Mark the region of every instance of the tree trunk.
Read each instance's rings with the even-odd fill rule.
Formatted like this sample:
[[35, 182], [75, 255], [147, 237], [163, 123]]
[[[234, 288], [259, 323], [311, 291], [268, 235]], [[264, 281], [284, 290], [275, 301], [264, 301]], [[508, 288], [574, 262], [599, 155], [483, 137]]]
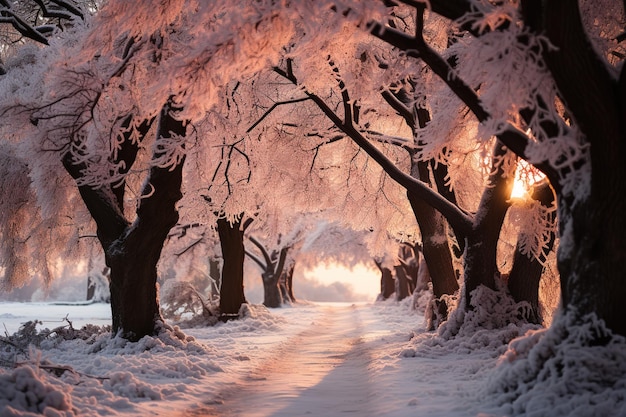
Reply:
[[[446, 295], [453, 295], [458, 291], [459, 287], [452, 261], [452, 256], [447, 234], [447, 224], [442, 214], [437, 211], [434, 207], [407, 190], [407, 195], [417, 221], [422, 237], [422, 250], [425, 262], [429, 271], [433, 288], [434, 303], [429, 304], [431, 308], [436, 305], [437, 311], [430, 315], [437, 318], [432, 320], [429, 327], [436, 327], [448, 319], [448, 307], [446, 301], [442, 297]], [[424, 161], [416, 161], [414, 151], [410, 151], [411, 163], [411, 176], [428, 184], [432, 187], [432, 183], [428, 166], [437, 166]], [[415, 108], [415, 120], [406, 122], [414, 129], [418, 127], [423, 129], [430, 120], [430, 112], [424, 108]], [[456, 201], [455, 195], [447, 187], [443, 186], [438, 191], [449, 201]], [[445, 178], [438, 178], [435, 174], [446, 175], [446, 170], [432, 171], [436, 186], [444, 183]], [[457, 240], [463, 240], [462, 236], [457, 236]]]
[[[157, 321], [162, 321], [159, 308], [157, 289], [157, 266], [164, 243], [171, 228], [176, 225], [179, 217], [176, 204], [182, 197], [181, 189], [184, 158], [172, 168], [165, 168], [154, 166], [150, 169], [149, 180], [142, 193], [143, 197], [137, 210], [137, 220], [125, 230], [124, 234], [106, 249], [107, 264], [110, 268], [113, 332], [120, 332], [122, 336], [134, 340], [155, 333]], [[157, 143], [161, 138], [170, 139], [176, 136], [184, 138], [186, 131], [186, 122], [176, 119], [172, 113], [173, 109], [168, 104], [161, 113], [157, 133]], [[156, 146], [155, 157], [159, 157], [160, 150]]]
[[467, 242], [464, 260], [464, 295], [466, 308], [471, 308], [471, 294], [480, 284], [496, 290], [496, 277], [500, 275], [497, 266], [497, 245], [505, 216], [510, 206], [509, 199], [514, 180], [514, 172], [505, 172], [504, 162], [499, 159], [504, 158], [509, 151], [498, 141], [494, 147], [492, 172], [487, 185], [482, 195], [472, 232], [466, 236]]
[[295, 266], [293, 264], [288, 268], [286, 278], [289, 299], [294, 303], [297, 301], [294, 295], [293, 286], [293, 278]]
[[[618, 197], [614, 196], [610, 202], [592, 197], [572, 210], [570, 221], [561, 227], [569, 229], [567, 239], [574, 241], [571, 246], [561, 245], [558, 252], [558, 266], [561, 278], [562, 303], [565, 308], [575, 312], [581, 318], [594, 313], [615, 333], [626, 336], [626, 303], [626, 286], [621, 278], [626, 264], [626, 245], [624, 237], [626, 205], [623, 194]], [[621, 181], [626, 183], [626, 175]], [[565, 211], [560, 209], [559, 216]], [[626, 191], [621, 189], [620, 194]], [[622, 200], [619, 204], [616, 200]]]
[[220, 293], [220, 312], [223, 319], [238, 316], [241, 305], [247, 302], [245, 298], [244, 289], [244, 260], [245, 256], [244, 239], [244, 233], [241, 229], [241, 221], [236, 221], [232, 224], [227, 220], [220, 217], [217, 221], [218, 234], [222, 251], [223, 263]]
[[382, 300], [387, 300], [395, 291], [395, 283], [392, 272], [389, 268], [383, 267], [381, 262], [375, 260], [375, 263], [381, 272], [381, 292], [379, 296]]
[[[508, 287], [511, 294], [516, 302], [527, 301], [531, 307], [529, 321], [537, 324], [541, 324], [542, 320], [539, 302], [539, 283], [544, 271], [544, 263], [546, 260], [546, 256], [552, 249], [555, 242], [555, 233], [552, 232], [547, 246], [543, 251], [539, 259], [522, 254], [518, 244], [514, 256], [513, 265], [508, 280]], [[554, 199], [554, 194], [547, 182], [542, 185], [536, 187], [532, 197], [546, 207], [552, 206]], [[556, 211], [551, 214], [553, 222], [556, 215]]]
[[[83, 185], [78, 187], [80, 194], [97, 226], [98, 239], [104, 251], [106, 264], [110, 267], [112, 334], [136, 341], [144, 336], [155, 334], [158, 322], [162, 320], [159, 308], [156, 284], [157, 280], [157, 266], [165, 240], [170, 230], [178, 221], [177, 201], [181, 199], [183, 157], [171, 167], [164, 168], [156, 166], [150, 168], [146, 185], [142, 191], [142, 198], [137, 210], [137, 219], [132, 224], [124, 217], [121, 184], [115, 189], [105, 186], [96, 189]], [[176, 119], [172, 113], [176, 111], [169, 102], [161, 111], [157, 133], [157, 145], [161, 139], [184, 138], [186, 131], [186, 122]], [[123, 162], [130, 168], [136, 154], [133, 148], [138, 147], [138, 141], [130, 141], [129, 136], [133, 130], [128, 128], [122, 135], [122, 148], [117, 155], [117, 162]], [[82, 161], [78, 163], [69, 151], [63, 158], [63, 166], [74, 179], [79, 180], [88, 166], [88, 162]], [[141, 123], [138, 132], [141, 140], [150, 129], [151, 121]], [[161, 157], [163, 151], [156, 145], [153, 158]]]
[[287, 283], [286, 276], [284, 275], [280, 277], [279, 283], [279, 287], [281, 294], [282, 299], [284, 303], [288, 303], [292, 301], [291, 300], [289, 296], [289, 292], [287, 287]]
[[266, 274], [263, 274], [262, 278], [264, 290], [264, 300], [263, 304], [269, 308], [278, 308], [282, 306], [283, 301], [280, 290], [278, 280], [274, 275], [268, 277]]
[[401, 266], [395, 266], [394, 268], [396, 273], [395, 286], [396, 300], [400, 301], [406, 298], [410, 295], [409, 288], [409, 280], [407, 276], [403, 267]]
[[433, 294], [437, 299], [444, 295], [452, 295], [460, 288], [455, 276], [450, 248], [448, 243], [444, 218], [434, 209], [429, 205], [424, 203], [421, 199], [412, 197], [411, 193], [408, 193], [409, 200], [419, 226], [422, 237], [423, 255], [428, 268], [433, 286]]
[[[626, 263], [626, 215], [626, 165], [623, 160], [626, 152], [626, 67], [622, 66], [617, 76], [603, 57], [599, 56], [586, 34], [577, 2], [544, 2], [543, 12], [544, 32], [555, 47], [543, 51], [546, 62], [568, 111], [585, 137], [585, 145], [589, 145], [589, 156], [584, 165], [576, 160], [572, 168], [591, 169], [591, 189], [586, 197], [579, 188], [567, 196], [562, 189], [558, 196], [558, 211], [561, 239], [557, 259], [561, 282], [563, 307], [577, 315], [582, 320], [594, 312], [615, 333], [626, 336], [626, 286], [622, 280]], [[598, 341], [602, 342], [605, 335], [598, 335]]]
[[[176, 204], [181, 197], [182, 170], [184, 162], [183, 157], [171, 167], [163, 168], [156, 166], [150, 168], [146, 185], [142, 191], [142, 197], [137, 210], [137, 220], [131, 224], [123, 215], [123, 185], [118, 185], [115, 190], [108, 185], [95, 189], [88, 186], [79, 186], [79, 192], [97, 226], [97, 234], [104, 251], [106, 264], [110, 267], [110, 278], [112, 325], [112, 334], [135, 341], [144, 336], [156, 334], [161, 320], [156, 284], [157, 280], [157, 264], [166, 238], [170, 230], [178, 221]], [[164, 106], [160, 116], [156, 139], [157, 145], [161, 139], [184, 138], [186, 131], [186, 122], [176, 119], [173, 113], [177, 110], [169, 103]], [[139, 142], [149, 130], [153, 121], [145, 121], [137, 130], [140, 137], [138, 142], [129, 140], [133, 129], [127, 129], [120, 137], [121, 148], [117, 154], [116, 162], [124, 162], [128, 170], [133, 164]], [[75, 180], [81, 179], [88, 162], [77, 162], [69, 151], [63, 158], [64, 167]], [[156, 145], [153, 158], [162, 157], [161, 150]]]

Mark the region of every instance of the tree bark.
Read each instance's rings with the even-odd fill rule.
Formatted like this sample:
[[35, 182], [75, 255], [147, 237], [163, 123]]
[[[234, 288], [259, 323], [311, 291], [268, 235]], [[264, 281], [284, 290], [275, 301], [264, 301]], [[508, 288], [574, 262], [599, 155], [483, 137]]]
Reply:
[[244, 260], [245, 256], [244, 239], [244, 232], [241, 228], [241, 221], [238, 220], [231, 224], [229, 221], [221, 217], [217, 221], [218, 234], [222, 251], [223, 261], [220, 295], [220, 311], [222, 319], [238, 316], [242, 304], [247, 303], [244, 292]]
[[[443, 215], [414, 192], [407, 190], [407, 196], [413, 211], [422, 236], [422, 250], [425, 262], [428, 267], [433, 287], [433, 294], [438, 311], [437, 315], [438, 319], [434, 326], [440, 324], [448, 318], [448, 304], [441, 298], [445, 295], [453, 295], [458, 291], [459, 287], [453, 265], [451, 251], [447, 235], [447, 224]], [[410, 175], [432, 187], [433, 182], [431, 179], [429, 167], [436, 164], [416, 160], [414, 150], [409, 150], [411, 161]], [[410, 113], [415, 116], [411, 118], [405, 118], [406, 123], [413, 129], [418, 128], [424, 128], [430, 120], [430, 114], [427, 109], [415, 107]], [[445, 187], [437, 187], [441, 195], [456, 205], [455, 195]], [[443, 178], [436, 175], [445, 175], [445, 170], [432, 171], [436, 186], [444, 182]], [[458, 240], [463, 240], [461, 236], [456, 236]], [[401, 96], [398, 100], [403, 101]]]
[[[179, 217], [176, 204], [182, 197], [181, 189], [184, 158], [170, 168], [154, 166], [150, 168], [149, 180], [142, 193], [142, 199], [137, 210], [137, 219], [118, 239], [106, 249], [107, 264], [111, 269], [111, 291], [113, 326], [113, 331], [131, 340], [136, 340], [146, 335], [155, 334], [157, 321], [162, 321], [159, 309], [157, 289], [157, 266], [164, 243], [171, 228], [176, 225]], [[186, 122], [175, 118], [172, 107], [168, 103], [161, 113], [157, 133], [157, 145], [161, 139], [169, 139], [177, 136], [184, 139], [186, 132]], [[156, 146], [155, 157], [159, 157], [161, 151]]]
[[545, 60], [568, 111], [583, 134], [589, 147], [589, 162], [591, 166], [591, 189], [588, 195], [566, 195], [558, 195], [558, 211], [561, 240], [557, 261], [561, 278], [562, 302], [564, 308], [575, 313], [582, 321], [588, 314], [596, 314], [613, 332], [626, 336], [626, 286], [621, 278], [626, 260], [626, 240], [623, 235], [626, 228], [626, 167], [624, 160], [626, 149], [626, 71], [623, 66], [617, 79], [610, 70], [604, 59], [597, 54], [586, 34], [576, 1], [544, 2], [542, 28], [555, 48], [544, 52]]
[[401, 266], [396, 266], [394, 267], [396, 275], [395, 282], [395, 286], [396, 300], [400, 301], [408, 297], [411, 293], [409, 290], [409, 280], [403, 267]]
[[294, 263], [288, 268], [286, 276], [286, 280], [288, 291], [288, 295], [290, 300], [295, 303], [297, 301], [294, 294], [293, 285], [293, 278], [295, 267]]
[[[123, 192], [104, 186], [98, 189], [87, 186], [79, 186], [80, 194], [97, 226], [97, 234], [104, 251], [106, 264], [110, 267], [110, 278], [112, 325], [112, 334], [135, 341], [146, 335], [154, 335], [158, 330], [158, 324], [162, 319], [160, 314], [157, 290], [157, 266], [164, 243], [170, 230], [178, 221], [176, 204], [181, 197], [183, 157], [171, 167], [163, 168], [156, 166], [150, 168], [146, 185], [142, 192], [142, 198], [137, 210], [137, 220], [131, 224], [123, 215]], [[158, 146], [160, 139], [183, 138], [186, 132], [186, 122], [176, 119], [172, 105], [167, 103], [160, 114], [154, 157], [160, 157], [162, 151]], [[88, 163], [75, 164], [72, 155], [69, 151], [63, 158], [63, 165], [74, 179], [80, 179]], [[134, 154], [132, 146], [118, 154], [119, 158], [130, 158], [126, 162], [132, 165]], [[141, 124], [140, 135], [145, 136], [152, 122]], [[124, 143], [129, 141], [124, 132]]]
[[376, 265], [381, 272], [381, 291], [379, 297], [383, 300], [388, 299], [395, 291], [395, 283], [392, 272], [389, 268], [384, 267], [380, 261], [374, 260]]
[[[422, 199], [407, 190], [407, 196], [412, 208], [422, 236], [422, 251], [432, 282], [434, 302], [437, 308], [436, 319], [430, 326], [435, 327], [447, 320], [448, 314], [448, 307], [446, 301], [441, 297], [455, 294], [459, 289], [452, 261], [452, 255], [447, 236], [447, 229], [444, 217], [436, 210]], [[428, 162], [412, 162], [411, 175], [430, 184]]]
[[487, 185], [482, 195], [472, 232], [466, 236], [467, 242], [464, 260], [464, 297], [466, 301], [466, 309], [471, 307], [471, 294], [480, 284], [492, 289], [496, 289], [496, 279], [499, 275], [496, 259], [497, 255], [497, 245], [505, 216], [510, 205], [508, 201], [514, 183], [514, 172], [506, 172], [501, 158], [505, 158], [508, 151], [499, 141], [494, 145], [492, 170]]
[[[512, 297], [518, 302], [527, 301], [531, 308], [529, 321], [538, 324], [542, 324], [542, 316], [539, 301], [539, 288], [540, 280], [545, 268], [546, 255], [551, 251], [555, 242], [556, 234], [552, 232], [547, 247], [543, 249], [539, 259], [522, 254], [517, 244], [516, 248], [513, 263], [508, 280], [508, 287]], [[535, 188], [532, 197], [546, 207], [551, 206], [555, 201], [552, 189], [547, 182]], [[550, 214], [553, 222], [556, 215], [556, 211]]]
[[262, 278], [264, 290], [264, 299], [263, 303], [266, 307], [271, 308], [278, 308], [282, 306], [283, 300], [280, 289], [279, 284], [277, 277], [273, 274], [268, 275], [264, 273], [262, 274]]

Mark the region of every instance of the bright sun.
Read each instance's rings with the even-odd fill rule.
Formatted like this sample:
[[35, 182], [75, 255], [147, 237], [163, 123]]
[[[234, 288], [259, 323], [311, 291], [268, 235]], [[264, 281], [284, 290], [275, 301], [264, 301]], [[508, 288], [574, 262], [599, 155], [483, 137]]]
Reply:
[[513, 199], [523, 199], [525, 198], [527, 194], [527, 190], [526, 185], [523, 180], [516, 175], [512, 191], [511, 192], [510, 198]]
[[520, 160], [517, 165], [513, 188], [511, 192], [510, 199], [516, 199], [521, 200], [529, 198], [529, 192], [534, 184], [544, 179], [546, 176], [524, 160]]

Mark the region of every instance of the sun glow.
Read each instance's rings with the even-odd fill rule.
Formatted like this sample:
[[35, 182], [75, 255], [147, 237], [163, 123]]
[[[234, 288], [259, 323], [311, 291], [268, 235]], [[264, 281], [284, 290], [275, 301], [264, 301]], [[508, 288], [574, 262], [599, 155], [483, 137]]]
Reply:
[[335, 283], [347, 284], [351, 286], [355, 294], [359, 294], [367, 297], [364, 299], [374, 300], [380, 291], [380, 275], [378, 271], [369, 266], [360, 263], [352, 267], [348, 267], [335, 263], [321, 263], [313, 268], [305, 270], [304, 274], [307, 279], [313, 279], [322, 284], [327, 285], [331, 285]]
[[514, 184], [510, 196], [510, 200], [523, 200], [531, 198], [532, 187], [535, 183], [539, 182], [545, 178], [545, 175], [524, 160], [519, 160], [516, 170]]

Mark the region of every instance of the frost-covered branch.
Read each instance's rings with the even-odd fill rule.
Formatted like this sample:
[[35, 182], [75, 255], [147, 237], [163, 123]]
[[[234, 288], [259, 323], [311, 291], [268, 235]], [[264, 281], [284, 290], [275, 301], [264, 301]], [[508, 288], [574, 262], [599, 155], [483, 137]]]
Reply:
[[381, 94], [387, 103], [402, 116], [409, 126], [416, 126], [415, 113], [393, 93], [388, 89], [384, 89]]
[[294, 104], [309, 100], [311, 98], [307, 96], [308, 97], [304, 97], [287, 100], [277, 102], [273, 103], [271, 107], [264, 112], [259, 119], [252, 124], [246, 131], [246, 133], [249, 133], [257, 126], [274, 111], [277, 107], [285, 105]]
[[53, 9], [47, 6], [44, 0], [33, 0], [40, 6], [42, 13], [43, 17], [49, 18], [53, 18], [64, 19], [69, 20], [75, 17], [84, 18], [84, 14], [81, 10], [70, 3], [66, 1], [60, 0], [48, 0], [57, 6]]
[[[427, 6], [423, 3], [415, 4], [416, 12], [416, 35], [412, 36], [392, 28], [376, 23], [372, 24], [372, 33], [380, 39], [404, 51], [409, 55], [423, 60], [441, 80], [445, 82], [451, 90], [471, 111], [480, 123], [488, 123], [492, 117], [482, 103], [476, 91], [460, 77], [458, 73], [446, 59], [428, 45], [423, 35], [424, 27], [424, 12]], [[499, 140], [515, 153], [524, 159], [530, 159], [526, 149], [530, 142], [527, 135], [519, 129], [509, 123], [503, 123], [496, 134]], [[557, 188], [561, 178], [558, 172], [546, 161], [533, 161], [534, 165], [546, 174]], [[417, 50], [417, 54], [412, 52]]]
[[[4, 23], [12, 25], [15, 30], [22, 36], [45, 45], [49, 44], [48, 38], [44, 35], [54, 32], [55, 28], [59, 26], [61, 21], [71, 22], [76, 18], [84, 19], [84, 13], [76, 6], [67, 1], [59, 0], [35, 0], [23, 2], [13, 2], [6, 0], [0, 1], [0, 23]], [[55, 19], [56, 24], [47, 24], [52, 21], [49, 19]]]
[[[306, 90], [305, 91], [328, 118], [384, 169], [387, 174], [406, 189], [411, 192], [439, 211], [460, 231], [469, 231], [472, 226], [472, 219], [455, 205], [434, 191], [426, 184], [406, 174], [391, 161], [358, 130], [352, 122], [352, 117], [347, 115], [345, 121], [319, 96]], [[350, 114], [353, 108], [344, 81], [338, 80], [339, 86], [342, 90], [344, 110]], [[275, 68], [276, 72], [296, 85], [298, 82], [289, 64], [286, 70]]]

